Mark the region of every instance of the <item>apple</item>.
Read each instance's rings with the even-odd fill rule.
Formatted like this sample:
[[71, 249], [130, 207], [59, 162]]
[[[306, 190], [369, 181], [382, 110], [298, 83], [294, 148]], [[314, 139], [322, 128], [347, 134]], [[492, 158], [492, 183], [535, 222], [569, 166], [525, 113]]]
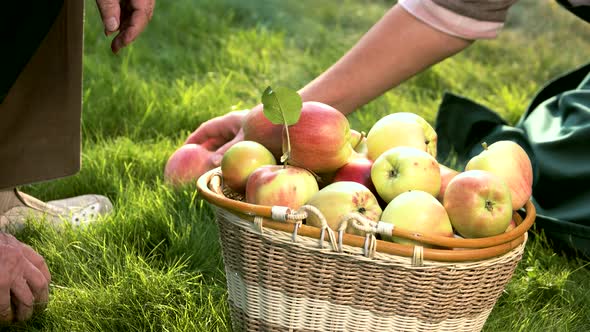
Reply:
[[417, 114], [409, 112], [401, 112], [395, 113], [398, 117], [402, 118], [407, 118], [408, 120], [412, 119], [421, 125], [423, 129], [425, 138], [425, 143], [427, 147], [426, 150], [431, 155], [436, 158], [437, 154], [437, 146], [438, 136], [435, 130], [428, 121], [427, 121], [422, 117]]
[[[301, 114], [297, 123], [288, 127], [291, 151], [288, 163], [295, 166], [304, 168], [316, 173], [322, 173], [333, 172], [347, 163], [354, 151], [350, 142], [350, 126], [347, 118], [340, 112], [334, 108], [324, 103], [308, 101], [302, 104]], [[287, 151], [287, 142], [286, 131], [283, 131], [283, 151]]]
[[379, 195], [384, 201], [388, 203], [397, 196], [404, 192], [411, 190], [419, 190], [424, 191], [434, 196], [439, 194], [441, 183], [441, 177], [438, 163], [435, 158], [426, 152], [412, 147], [399, 146], [389, 149], [379, 156], [373, 163], [371, 170], [371, 179]]
[[315, 176], [307, 170], [299, 167], [284, 165], [266, 165], [258, 168], [253, 171], [247, 179], [245, 197], [246, 202], [259, 205], [278, 206], [285, 206], [293, 209], [297, 209], [307, 202], [319, 189]]
[[456, 175], [449, 183], [445, 192], [443, 203], [455, 230], [462, 236], [466, 238], [477, 238], [494, 236], [505, 232], [512, 218], [511, 192], [505, 182], [499, 177], [488, 171], [476, 170], [469, 170]]
[[350, 137], [351, 137], [350, 143], [354, 150], [358, 155], [363, 157], [367, 157], [368, 153], [367, 141], [366, 134], [353, 129], [351, 129], [351, 133]]
[[[442, 204], [431, 194], [420, 190], [411, 190], [403, 193], [395, 197], [385, 208], [381, 216], [381, 221], [394, 224], [398, 228], [417, 233], [450, 237], [454, 236], [453, 228], [446, 211]], [[391, 241], [402, 244], [413, 245], [421, 245], [425, 247], [432, 247], [431, 245], [419, 243], [416, 241], [398, 237], [382, 236], [384, 240]]]
[[244, 118], [242, 128], [244, 135], [244, 140], [248, 140], [257, 142], [261, 144], [271, 151], [275, 158], [279, 160], [283, 153], [282, 150], [282, 134], [284, 126], [271, 123], [266, 117], [263, 112], [263, 105], [261, 104], [251, 110]]
[[276, 165], [276, 159], [270, 151], [260, 143], [252, 141], [240, 141], [231, 146], [222, 156], [221, 167], [223, 183], [237, 193], [244, 193], [248, 177], [257, 168], [264, 165]]
[[168, 159], [164, 171], [164, 178], [166, 182], [174, 186], [181, 186], [195, 182], [201, 175], [215, 167], [212, 161], [213, 153], [202, 146], [197, 144], [185, 144], [176, 150]]
[[437, 134], [431, 125], [419, 115], [408, 112], [397, 112], [385, 116], [381, 118], [372, 126], [367, 135], [367, 141], [368, 155], [369, 159], [374, 160], [382, 153], [391, 147], [402, 146], [408, 146], [417, 148], [428, 152], [434, 157], [436, 157], [437, 139]]
[[517, 225], [515, 221], [513, 220], [515, 219], [511, 219], [511, 220], [506, 230], [504, 231], [507, 232], [508, 232], [514, 229]]
[[385, 121], [387, 117], [380, 119], [372, 126], [367, 135], [367, 155], [370, 160], [375, 160], [386, 151], [391, 148], [400, 146], [413, 147], [426, 152], [425, 138], [422, 129], [418, 123], [408, 123], [397, 121]]
[[444, 199], [444, 193], [448, 184], [452, 178], [454, 178], [459, 172], [442, 164], [439, 163], [441, 178], [441, 187], [438, 195], [436, 196], [438, 200], [442, 202]]
[[369, 189], [375, 194], [378, 195], [371, 179], [371, 168], [374, 162], [367, 158], [359, 156], [355, 157], [342, 167], [337, 170], [333, 178], [332, 177], [332, 182], [345, 181], [353, 181], [362, 184]]
[[512, 196], [512, 210], [517, 210], [523, 207], [530, 198], [532, 194], [533, 172], [531, 162], [526, 152], [518, 143], [507, 140], [502, 140], [494, 143], [488, 146], [484, 143], [484, 150], [480, 153], [469, 160], [465, 167], [465, 170], [484, 170], [492, 173], [503, 179], [508, 186]]
[[[374, 194], [366, 187], [359, 183], [351, 181], [341, 181], [330, 184], [317, 192], [311, 198], [306, 204], [314, 206], [319, 209], [326, 220], [328, 225], [332, 230], [337, 231], [344, 216], [350, 213], [356, 212], [375, 222], [379, 221], [382, 211]], [[321, 227], [321, 223], [319, 219], [311, 214], [306, 220], [306, 224], [312, 226]], [[364, 236], [363, 232], [353, 227], [350, 222], [345, 232]]]

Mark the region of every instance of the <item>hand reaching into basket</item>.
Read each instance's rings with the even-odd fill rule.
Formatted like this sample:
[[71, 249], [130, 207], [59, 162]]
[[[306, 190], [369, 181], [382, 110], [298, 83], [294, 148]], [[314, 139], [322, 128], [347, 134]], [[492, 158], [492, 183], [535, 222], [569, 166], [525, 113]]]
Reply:
[[242, 123], [250, 110], [242, 110], [240, 111], [233, 111], [226, 114], [209, 120], [203, 123], [193, 132], [188, 136], [183, 145], [171, 155], [166, 165], [165, 172], [165, 178], [167, 182], [176, 185], [182, 185], [193, 182], [206, 172], [216, 167], [220, 166], [221, 160], [226, 150], [236, 143], [243, 140], [244, 135], [242, 128]]
[[199, 144], [207, 150], [213, 153], [212, 161], [215, 166], [219, 166], [220, 161], [223, 153], [233, 145], [243, 139], [242, 122], [250, 110], [242, 110], [240, 111], [233, 111], [226, 114], [207, 121], [202, 124], [186, 139], [185, 144]]

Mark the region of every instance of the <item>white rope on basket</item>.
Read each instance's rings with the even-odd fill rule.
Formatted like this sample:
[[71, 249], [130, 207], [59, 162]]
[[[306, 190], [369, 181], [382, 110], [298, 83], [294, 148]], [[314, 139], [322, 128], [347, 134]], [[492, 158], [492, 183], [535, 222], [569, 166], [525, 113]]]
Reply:
[[300, 222], [308, 216], [312, 214], [320, 220], [321, 226], [321, 231], [320, 235], [319, 244], [320, 248], [323, 249], [324, 245], [325, 234], [327, 233], [331, 245], [333, 250], [336, 251], [337, 249], [336, 242], [336, 238], [333, 231], [329, 226], [325, 218], [319, 209], [314, 206], [310, 205], [302, 205], [296, 213], [306, 216], [303, 218], [299, 218]]
[[260, 216], [255, 216], [254, 221], [254, 225], [255, 229], [260, 233], [258, 234], [263, 234], [263, 221], [264, 219]]
[[[303, 220], [307, 218], [311, 214], [317, 217], [320, 221], [322, 225], [319, 244], [320, 248], [324, 248], [325, 235], [327, 232], [333, 250], [337, 251], [336, 240], [334, 233], [328, 225], [326, 220], [320, 210], [313, 206], [309, 205], [302, 205], [297, 211], [293, 211], [291, 208], [283, 206], [271, 206], [271, 219], [276, 221], [292, 223], [294, 226], [291, 238], [292, 242], [297, 242], [298, 231], [302, 224]], [[254, 225], [259, 232], [262, 233], [262, 226], [263, 218], [258, 216], [254, 220]]]
[[424, 253], [423, 246], [417, 245], [415, 245], [414, 248], [412, 258], [412, 265], [415, 266], [422, 266], [423, 264]]
[[358, 213], [354, 212], [355, 213], [350, 213], [342, 217], [338, 229], [338, 251], [343, 252], [343, 235], [350, 224], [353, 228], [365, 234], [364, 249], [364, 254], [366, 257], [373, 258], [376, 252], [377, 242], [375, 235], [379, 229], [379, 223], [376, 223], [372, 220]]

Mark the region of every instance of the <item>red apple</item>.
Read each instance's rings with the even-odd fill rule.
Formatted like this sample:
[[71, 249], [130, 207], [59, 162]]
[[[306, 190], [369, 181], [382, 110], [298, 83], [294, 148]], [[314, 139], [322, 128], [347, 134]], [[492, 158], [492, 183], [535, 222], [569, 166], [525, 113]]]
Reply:
[[262, 166], [253, 171], [248, 178], [245, 197], [246, 201], [253, 204], [273, 206], [285, 206], [293, 209], [297, 209], [307, 202], [313, 195], [319, 191], [318, 185], [315, 176], [307, 170], [302, 168], [293, 166], [269, 165]]
[[[332, 230], [337, 231], [344, 216], [353, 212], [358, 213], [371, 220], [377, 222], [382, 212], [376, 197], [368, 188], [359, 183], [351, 181], [335, 182], [325, 187], [312, 196], [306, 204], [314, 206], [319, 209], [326, 220], [328, 225]], [[320, 220], [312, 214], [306, 220], [307, 225], [318, 227], [322, 226]], [[358, 235], [364, 235], [364, 233], [355, 229], [350, 223], [345, 232]]]
[[[350, 143], [350, 128], [348, 120], [342, 113], [329, 105], [318, 102], [303, 102], [300, 118], [297, 123], [288, 127], [291, 151], [288, 163], [292, 165], [304, 168], [316, 173], [322, 173], [333, 172], [346, 164], [354, 151]], [[287, 149], [286, 130], [283, 134], [283, 152]]]
[[501, 178], [488, 171], [470, 170], [456, 175], [449, 183], [445, 192], [443, 204], [456, 231], [465, 238], [477, 238], [494, 236], [505, 232], [512, 218], [512, 207], [511, 194], [509, 188]]
[[[394, 224], [395, 226], [405, 230], [425, 234], [452, 237], [454, 236], [453, 229], [446, 211], [443, 206], [433, 195], [423, 191], [417, 190], [413, 190], [404, 192], [393, 199], [387, 206], [383, 212], [381, 217], [381, 221]], [[384, 240], [410, 245], [419, 244], [412, 240], [397, 237], [383, 236]], [[427, 248], [432, 246], [424, 244], [420, 244]]]
[[436, 197], [441, 203], [444, 199], [444, 193], [448, 184], [459, 172], [444, 165], [439, 163], [441, 179], [441, 187], [439, 193]]
[[271, 152], [260, 143], [252, 141], [240, 141], [230, 147], [223, 155], [221, 162], [221, 167], [223, 183], [234, 191], [240, 193], [244, 193], [248, 177], [256, 169], [261, 166], [268, 165], [276, 165], [276, 160]]
[[365, 157], [357, 156], [352, 159], [345, 165], [336, 171], [336, 173], [331, 182], [347, 181], [351, 181], [359, 183], [363, 185], [369, 189], [377, 198], [381, 202], [382, 200], [377, 191], [371, 179], [371, 168], [374, 162]]
[[180, 186], [196, 182], [196, 181], [201, 175], [215, 167], [211, 159], [213, 153], [200, 145], [196, 144], [186, 144], [177, 149], [169, 158], [165, 166], [164, 173], [164, 178], [166, 182], [174, 186]]
[[270, 122], [263, 113], [263, 106], [260, 104], [249, 112], [245, 117], [242, 127], [244, 135], [244, 140], [248, 140], [257, 142], [261, 144], [271, 151], [275, 158], [279, 160], [283, 153], [282, 150], [282, 139], [283, 125], [276, 125]]
[[533, 171], [531, 162], [525, 150], [518, 144], [512, 141], [505, 140], [498, 141], [488, 146], [484, 145], [484, 150], [479, 154], [470, 159], [464, 170], [484, 170], [492, 173], [503, 179], [510, 189], [512, 197], [512, 210], [517, 210], [523, 207], [530, 198], [532, 194]]

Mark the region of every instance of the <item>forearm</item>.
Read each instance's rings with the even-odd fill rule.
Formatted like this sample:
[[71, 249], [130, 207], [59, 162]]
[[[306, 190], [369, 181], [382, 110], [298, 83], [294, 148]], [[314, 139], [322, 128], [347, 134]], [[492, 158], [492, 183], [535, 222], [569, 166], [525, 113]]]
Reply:
[[320, 101], [331, 105], [345, 114], [348, 114], [423, 70], [466, 48], [472, 41], [450, 35], [435, 29], [417, 19], [400, 6], [396, 5], [378, 22], [338, 61], [326, 71], [299, 91], [304, 101]]

